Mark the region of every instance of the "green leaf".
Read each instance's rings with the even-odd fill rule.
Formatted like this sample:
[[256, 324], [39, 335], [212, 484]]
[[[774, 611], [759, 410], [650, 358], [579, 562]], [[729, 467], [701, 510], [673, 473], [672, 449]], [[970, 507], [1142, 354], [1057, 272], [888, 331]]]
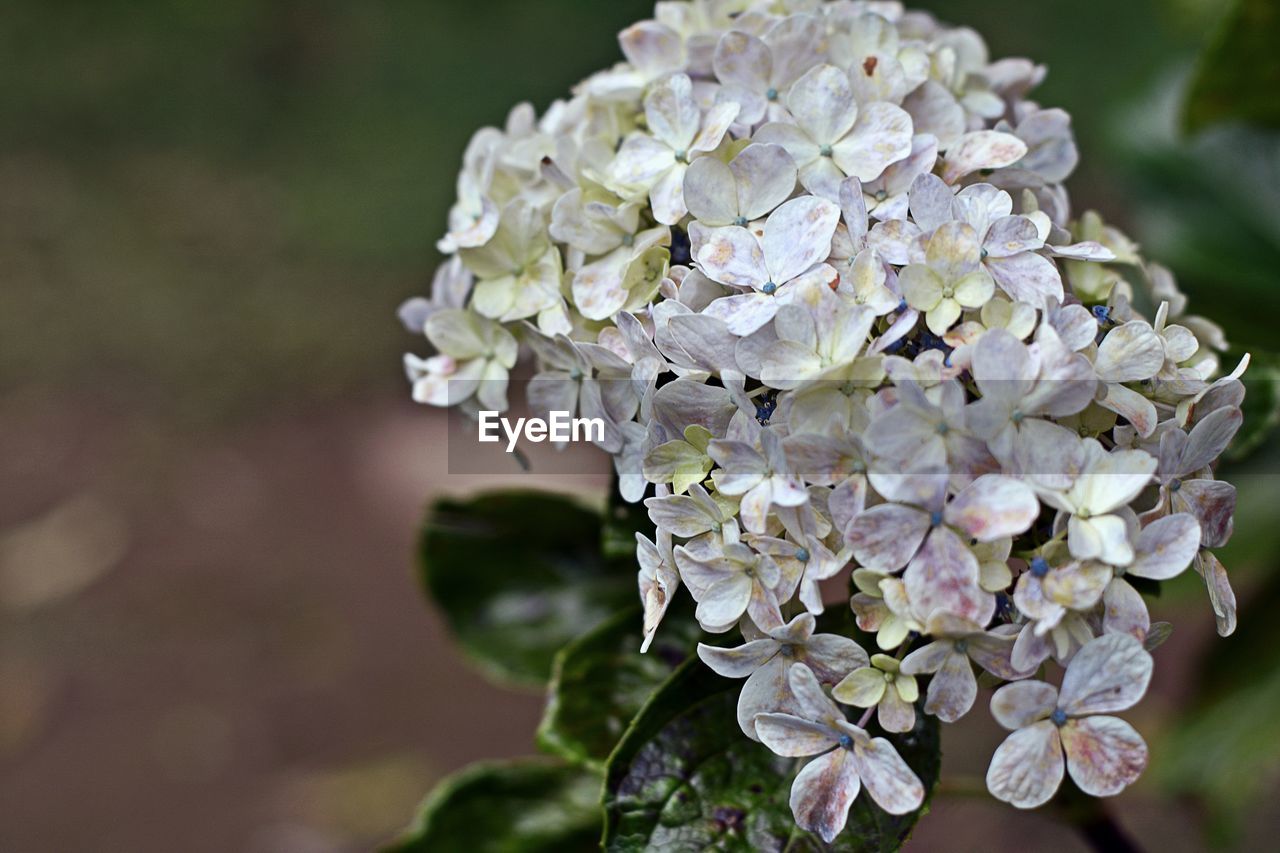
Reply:
[[[928, 804], [915, 814], [894, 817], [885, 813], [863, 794], [855, 800], [845, 832], [830, 847], [795, 826], [788, 802], [791, 783], [800, 763], [773, 755], [766, 747], [745, 737], [736, 723], [735, 710], [740, 683], [718, 677], [696, 659], [685, 663], [643, 708], [607, 762], [605, 789], [605, 849], [613, 851], [637, 851], [651, 849], [785, 850], [790, 851], [897, 851]], [[921, 714], [915, 731], [891, 739], [931, 793], [937, 781], [941, 761], [937, 720]]]
[[1275, 97], [1280, 88], [1280, 54], [1275, 50], [1280, 38], [1280, 7], [1272, 0], [1238, 0], [1215, 39], [1202, 57], [1189, 93], [1184, 117], [1187, 128], [1193, 131], [1222, 121], [1239, 121], [1269, 128], [1280, 128], [1280, 98]]
[[638, 652], [642, 641], [642, 612], [639, 607], [629, 608], [566, 646], [556, 657], [547, 707], [537, 733], [539, 746], [562, 757], [600, 770], [636, 713], [681, 663], [694, 654], [698, 640], [704, 638], [684, 597], [673, 606], [646, 654]]
[[491, 676], [501, 681], [530, 685], [546, 684], [555, 654], [562, 646], [636, 600], [635, 575], [630, 563], [610, 562], [601, 555], [601, 516], [567, 498], [549, 493], [510, 492], [489, 494], [468, 500], [440, 501], [430, 515], [421, 540], [423, 585], [440, 608], [463, 649]]
[[552, 853], [598, 850], [601, 817], [599, 803], [600, 778], [597, 774], [538, 759], [525, 759], [509, 762], [490, 762], [475, 764], [443, 780], [426, 799], [414, 823], [403, 836], [384, 848], [384, 853]]
[[1260, 448], [1264, 446], [1280, 422], [1280, 357], [1270, 353], [1259, 353], [1253, 355], [1244, 377], [1246, 394], [1242, 409], [1244, 417], [1243, 424], [1225, 455], [1227, 461], [1238, 462], [1247, 459]]

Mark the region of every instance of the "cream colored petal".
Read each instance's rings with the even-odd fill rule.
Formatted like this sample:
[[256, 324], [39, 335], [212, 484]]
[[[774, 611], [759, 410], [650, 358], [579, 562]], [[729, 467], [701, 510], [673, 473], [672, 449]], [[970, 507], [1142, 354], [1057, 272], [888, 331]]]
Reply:
[[1135, 560], [1126, 570], [1127, 574], [1159, 580], [1169, 579], [1181, 573], [1191, 564], [1200, 547], [1201, 529], [1195, 517], [1186, 513], [1180, 513], [1156, 520], [1143, 529], [1138, 538], [1135, 548]]
[[884, 672], [869, 666], [856, 669], [838, 683], [832, 690], [833, 697], [840, 702], [862, 708], [872, 707], [881, 701], [886, 692], [887, 683], [884, 677]]
[[1040, 504], [1033, 491], [1023, 482], [1006, 476], [985, 474], [963, 489], [947, 506], [944, 517], [947, 523], [960, 528], [970, 537], [981, 542], [989, 542], [1006, 537], [1020, 535], [1029, 529], [1040, 513]]
[[980, 170], [1001, 168], [1015, 163], [1027, 153], [1027, 146], [1014, 135], [990, 130], [983, 130], [965, 134], [946, 152], [942, 177], [950, 184], [964, 176]]
[[1116, 577], [1107, 587], [1103, 597], [1103, 629], [1106, 634], [1117, 633], [1128, 634], [1141, 641], [1145, 641], [1150, 627], [1150, 616], [1142, 596], [1124, 578]]

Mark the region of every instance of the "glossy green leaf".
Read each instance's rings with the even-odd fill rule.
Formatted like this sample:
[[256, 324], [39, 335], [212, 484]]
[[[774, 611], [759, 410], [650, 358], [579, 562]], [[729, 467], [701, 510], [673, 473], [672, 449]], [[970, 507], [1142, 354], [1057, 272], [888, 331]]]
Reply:
[[646, 654], [639, 653], [642, 637], [642, 612], [638, 606], [626, 610], [566, 646], [556, 657], [546, 710], [537, 734], [539, 746], [566, 759], [600, 769], [637, 712], [683, 661], [695, 654], [698, 639], [705, 639], [683, 598], [669, 613]]
[[[718, 677], [696, 659], [684, 664], [643, 708], [607, 762], [605, 794], [605, 849], [615, 851], [671, 849], [747, 851], [764, 850], [807, 851], [891, 851], [899, 848], [924, 810], [897, 818], [882, 812], [866, 795], [855, 799], [845, 832], [828, 848], [817, 837], [796, 828], [788, 803], [790, 787], [800, 762], [773, 755], [767, 748], [744, 737], [735, 720], [735, 709], [740, 683]], [[937, 780], [941, 758], [937, 720], [921, 715], [916, 731], [891, 738], [931, 792]]]
[[433, 509], [422, 536], [422, 579], [429, 596], [437, 603], [464, 650], [490, 675], [503, 681], [532, 685], [546, 684], [554, 656], [561, 647], [635, 601], [635, 571], [631, 562], [606, 560], [601, 553], [601, 522], [599, 514], [563, 496], [536, 492], [493, 493], [469, 500], [443, 500]]
[[537, 759], [475, 764], [442, 781], [424, 803], [415, 822], [402, 837], [384, 848], [384, 853], [569, 853], [598, 850], [601, 815], [599, 805], [600, 777], [593, 773]]
[[1280, 54], [1275, 49], [1280, 40], [1280, 6], [1272, 0], [1237, 0], [1214, 41], [1202, 57], [1188, 97], [1184, 119], [1189, 130], [1194, 130], [1223, 121], [1237, 121], [1273, 128], [1280, 128], [1280, 99], [1276, 95], [1280, 88]]

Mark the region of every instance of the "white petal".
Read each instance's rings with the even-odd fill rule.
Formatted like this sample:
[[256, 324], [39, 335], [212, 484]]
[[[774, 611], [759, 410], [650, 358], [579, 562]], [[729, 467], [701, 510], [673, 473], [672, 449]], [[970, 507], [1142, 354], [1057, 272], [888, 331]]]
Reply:
[[1028, 152], [1024, 142], [1011, 134], [988, 130], [966, 133], [959, 141], [946, 152], [945, 165], [942, 178], [952, 184], [962, 177], [976, 171], [1001, 168], [1015, 163]]
[[858, 765], [858, 774], [872, 799], [888, 813], [897, 815], [909, 813], [919, 808], [923, 801], [924, 791], [922, 783], [889, 741], [883, 738], [874, 738], [864, 743], [855, 739], [854, 756]]
[[1058, 789], [1064, 774], [1062, 746], [1058, 731], [1054, 724], [1046, 720], [1014, 732], [996, 750], [986, 776], [987, 786], [992, 795], [1019, 808], [1034, 808], [1047, 802]]
[[738, 206], [740, 214], [748, 220], [754, 220], [769, 213], [788, 199], [795, 189], [797, 178], [797, 167], [785, 148], [777, 145], [761, 144], [750, 144], [728, 165], [737, 181]]
[[1135, 561], [1125, 570], [1129, 574], [1159, 580], [1171, 578], [1179, 574], [1189, 566], [1199, 550], [1201, 533], [1200, 526], [1195, 517], [1189, 514], [1181, 513], [1156, 520], [1143, 529], [1138, 538], [1135, 549]]
[[1040, 681], [1029, 680], [1016, 682], [1002, 686], [993, 694], [991, 702], [991, 712], [996, 721], [1006, 729], [1013, 730], [1024, 728], [1048, 717], [1057, 705], [1058, 691], [1053, 685]]
[[900, 108], [888, 103], [876, 102], [868, 105], [860, 111], [851, 133], [833, 147], [833, 159], [844, 173], [864, 181], [878, 179], [888, 166], [907, 157], [911, 152], [913, 130], [910, 116]]
[[[771, 659], [776, 656], [779, 650], [779, 644], [771, 639], [761, 639], [748, 642], [741, 646], [733, 648], [723, 648], [699, 643], [697, 650], [699, 658], [716, 673], [727, 678], [744, 678], [750, 675]], [[785, 682], [785, 671], [783, 675]]]
[[810, 70], [798, 79], [787, 94], [787, 106], [799, 126], [819, 145], [830, 145], [843, 137], [854, 124], [858, 111], [847, 73], [833, 65], [819, 65]]
[[733, 286], [760, 288], [768, 281], [768, 271], [765, 265], [765, 254], [760, 244], [747, 229], [740, 227], [726, 227], [712, 230], [703, 246], [698, 250], [696, 259], [701, 270], [709, 279]]
[[1151, 656], [1137, 639], [1126, 634], [1108, 634], [1088, 642], [1072, 659], [1063, 680], [1059, 706], [1069, 714], [1074, 715], [1112, 712], [1126, 709], [1137, 703], [1145, 693], [1152, 674], [1153, 664]]
[[733, 173], [727, 165], [715, 157], [702, 157], [693, 161], [686, 172], [683, 190], [685, 203], [690, 213], [697, 219], [710, 226], [725, 226], [733, 224], [738, 214], [738, 192]]
[[1117, 577], [1108, 584], [1103, 597], [1103, 631], [1108, 634], [1126, 634], [1144, 642], [1150, 627], [1150, 616], [1142, 596], [1123, 578]]
[[1164, 364], [1164, 349], [1160, 338], [1149, 325], [1140, 321], [1131, 321], [1111, 330], [1099, 346], [1095, 362], [1095, 369], [1099, 378], [1109, 382], [1129, 382], [1148, 379], [1156, 375]]
[[653, 85], [645, 99], [646, 117], [650, 131], [672, 149], [678, 150], [690, 148], [701, 123], [701, 115], [694, 97], [690, 78], [684, 74], [673, 74]]
[[899, 570], [914, 556], [929, 529], [929, 518], [926, 513], [896, 504], [885, 504], [870, 509], [856, 517], [846, 533], [846, 541], [860, 564], [865, 567], [890, 572]]
[[767, 713], [759, 715], [755, 718], [755, 729], [761, 741], [775, 753], [787, 757], [799, 757], [816, 754], [830, 748], [835, 740], [832, 730], [822, 725], [808, 721], [790, 714], [780, 713]]
[[775, 284], [782, 285], [824, 260], [830, 253], [832, 240], [840, 215], [839, 208], [831, 202], [814, 197], [802, 197], [783, 204], [766, 220], [763, 249], [768, 272]]

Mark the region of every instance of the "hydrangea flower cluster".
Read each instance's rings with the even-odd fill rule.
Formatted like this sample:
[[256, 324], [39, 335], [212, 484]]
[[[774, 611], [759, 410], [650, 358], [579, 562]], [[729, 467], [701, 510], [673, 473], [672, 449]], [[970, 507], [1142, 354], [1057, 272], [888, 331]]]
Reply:
[[[1068, 114], [1027, 99], [1046, 71], [1026, 59], [991, 60], [980, 36], [887, 1], [697, 0], [658, 3], [655, 16], [620, 33], [625, 62], [588, 79], [539, 118], [527, 104], [512, 111], [505, 128], [480, 130], [467, 150], [432, 295], [403, 306], [405, 324], [426, 335], [436, 354], [405, 357], [415, 399], [431, 405], [505, 409], [508, 377], [522, 350], [536, 359], [527, 401], [534, 410], [567, 410], [608, 423], [599, 445], [614, 457], [623, 496], [646, 506], [657, 536], [637, 542], [646, 648], [676, 595], [691, 595], [706, 632], [741, 632], [743, 645], [699, 647], [703, 661], [725, 677], [745, 679], [737, 719], [744, 734], [784, 756], [816, 756], [796, 776], [790, 802], [798, 825], [832, 841], [861, 790], [890, 814], [918, 809], [924, 788], [889, 740], [866, 731], [873, 713], [886, 734], [910, 731], [919, 712], [952, 723], [974, 708], [981, 671], [997, 689], [990, 711], [1012, 733], [993, 757], [987, 779], [992, 795], [1023, 808], [1046, 802], [1067, 772], [1085, 793], [1111, 796], [1135, 780], [1146, 763], [1146, 745], [1130, 724], [1109, 715], [1141, 699], [1165, 625], [1152, 622], [1135, 578], [1166, 580], [1192, 566], [1204, 579], [1221, 634], [1234, 630], [1234, 595], [1214, 551], [1230, 538], [1236, 492], [1212, 468], [1241, 424], [1243, 364], [1222, 376], [1223, 332], [1186, 308], [1169, 272], [1143, 260], [1132, 242], [1091, 212], [1074, 218], [1063, 183], [1078, 162]], [[815, 632], [825, 583], [851, 568], [857, 625], [879, 646], [869, 654], [850, 637]], [[1060, 688], [1031, 678], [1051, 662], [1065, 669]]]

